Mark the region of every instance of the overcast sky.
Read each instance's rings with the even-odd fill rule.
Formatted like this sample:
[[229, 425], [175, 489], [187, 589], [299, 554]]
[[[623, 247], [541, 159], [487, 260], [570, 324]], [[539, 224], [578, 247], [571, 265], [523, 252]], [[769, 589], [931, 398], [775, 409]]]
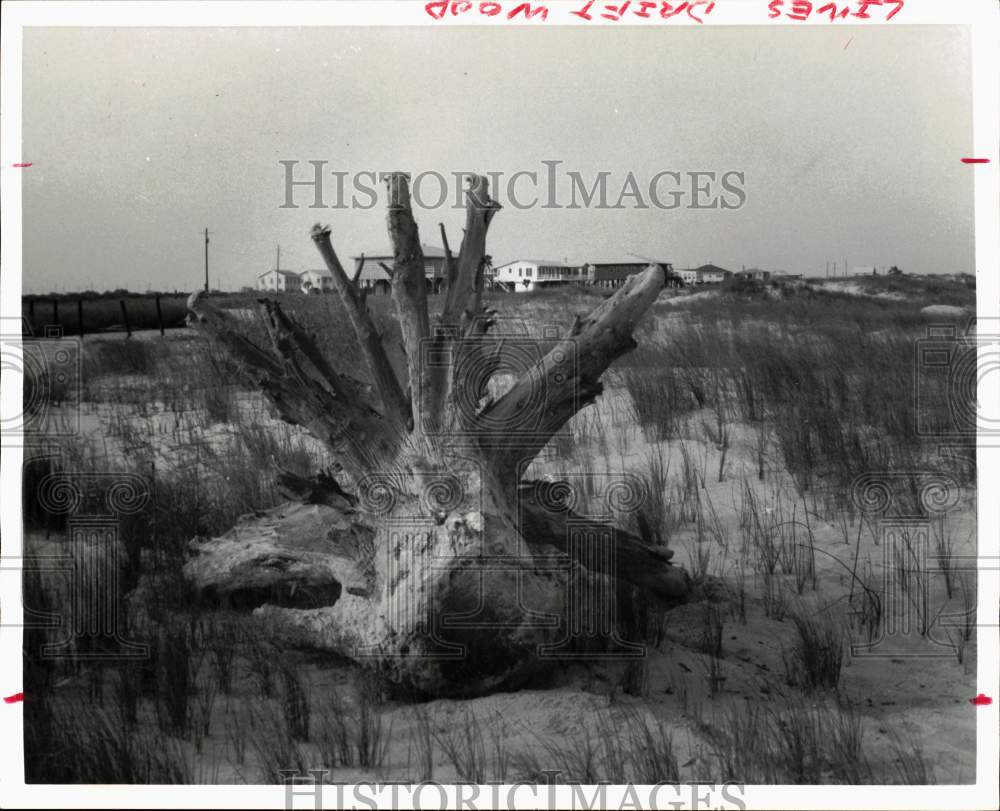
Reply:
[[[384, 209], [314, 211], [309, 192], [297, 192], [298, 209], [283, 209], [285, 160], [326, 162], [328, 171], [544, 172], [543, 160], [563, 160], [560, 171], [609, 172], [609, 196], [614, 202], [631, 171], [643, 189], [657, 172], [743, 171], [746, 204], [737, 210], [636, 210], [630, 197], [623, 210], [506, 208], [494, 220], [488, 245], [496, 264], [519, 257], [611, 259], [631, 253], [673, 261], [677, 268], [712, 262], [733, 269], [752, 266], [823, 275], [828, 261], [854, 266], [895, 264], [913, 272], [974, 272], [972, 170], [958, 161], [972, 153], [969, 41], [963, 29], [950, 27], [542, 28], [298, 29], [29, 29], [24, 32], [24, 160], [34, 164], [24, 175], [24, 291], [118, 287], [190, 290], [203, 284], [203, 227], [211, 230], [211, 285], [235, 289], [275, 266], [275, 245], [281, 244], [282, 267], [299, 270], [320, 265], [307, 231], [318, 220], [333, 226], [335, 248], [345, 257], [387, 245]], [[460, 239], [460, 211], [416, 211], [423, 242], [439, 244], [437, 222], [445, 221], [454, 247]], [[337, 201], [333, 176], [323, 187], [328, 204]], [[424, 197], [437, 197], [437, 184], [429, 183]]]

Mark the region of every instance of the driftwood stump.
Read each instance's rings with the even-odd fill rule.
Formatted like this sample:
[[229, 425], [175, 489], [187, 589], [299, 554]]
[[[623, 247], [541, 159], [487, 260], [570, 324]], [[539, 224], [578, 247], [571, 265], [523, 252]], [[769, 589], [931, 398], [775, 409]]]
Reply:
[[634, 656], [642, 652], [616, 634], [616, 604], [622, 593], [662, 608], [684, 600], [689, 587], [688, 575], [670, 563], [670, 552], [605, 524], [579, 516], [559, 501], [558, 484], [522, 481], [524, 470], [558, 429], [601, 393], [600, 376], [615, 359], [636, 346], [631, 331], [665, 285], [664, 269], [652, 265], [583, 317], [503, 393], [491, 398], [489, 383], [505, 365], [508, 346], [490, 333], [495, 313], [483, 307], [486, 234], [499, 206], [488, 197], [486, 178], [476, 177], [467, 192], [466, 230], [457, 257], [446, 246], [446, 290], [442, 313], [433, 324], [429, 318], [424, 265], [405, 174], [390, 176], [388, 230], [396, 252], [391, 270], [392, 295], [406, 356], [405, 380], [397, 376], [360, 290], [338, 260], [327, 228], [315, 227], [311, 235], [333, 277], [334, 287], [360, 348], [360, 357], [330, 358], [275, 301], [259, 301], [271, 344], [264, 348], [246, 338], [240, 323], [196, 293], [189, 302], [192, 324], [231, 353], [248, 383], [259, 387], [287, 422], [304, 427], [327, 446], [338, 462], [337, 469], [308, 480], [286, 475], [282, 481], [289, 502], [266, 513], [247, 517], [219, 539], [195, 539], [185, 573], [203, 595], [267, 618], [292, 642], [331, 650], [378, 667], [396, 681], [430, 694], [469, 694], [513, 685], [565, 659], [600, 652]]

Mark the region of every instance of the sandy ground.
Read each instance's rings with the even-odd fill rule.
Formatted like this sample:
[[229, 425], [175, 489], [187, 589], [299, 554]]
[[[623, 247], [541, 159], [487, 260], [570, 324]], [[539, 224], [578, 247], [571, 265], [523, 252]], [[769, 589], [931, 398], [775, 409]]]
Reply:
[[[761, 582], [751, 575], [746, 580], [746, 620], [741, 619], [731, 599], [720, 599], [724, 620], [721, 689], [712, 691], [706, 655], [699, 653], [704, 607], [695, 603], [670, 612], [661, 648], [647, 648], [648, 690], [639, 698], [620, 691], [622, 663], [566, 665], [551, 686], [463, 701], [442, 700], [419, 705], [440, 735], [461, 727], [469, 713], [477, 719], [487, 742], [498, 736], [511, 762], [491, 779], [514, 778], [531, 762], [554, 769], [552, 742], [578, 739], [626, 710], [664, 721], [671, 733], [682, 780], [720, 781], [712, 772], [704, 723], [722, 723], [726, 712], [750, 702], [824, 701], [823, 694], [805, 693], [787, 683], [785, 661], [796, 634], [791, 621], [767, 616]], [[736, 594], [740, 560], [740, 494], [747, 483], [768, 510], [807, 511], [816, 554], [814, 579], [798, 594], [792, 575], [783, 575], [791, 606], [813, 610], [828, 607], [847, 623], [847, 596], [852, 590], [851, 568], [880, 570], [884, 551], [878, 532], [826, 510], [813, 499], [799, 497], [772, 457], [765, 482], [758, 481], [752, 430], [733, 425], [734, 440], [718, 481], [719, 449], [706, 442], [700, 426], [710, 415], [691, 415], [680, 438], [652, 444], [632, 418], [628, 394], [611, 384], [602, 398], [572, 421], [571, 436], [533, 464], [532, 475], [587, 480], [585, 502], [622, 471], [643, 473], [652, 455], [667, 459], [671, 484], [680, 478], [685, 453], [706, 478], [703, 496], [715, 509], [718, 533], [727, 543], [700, 544], [691, 524], [678, 528], [669, 540], [680, 564], [695, 572], [699, 553], [708, 557], [707, 572], [720, 585], [714, 595]], [[975, 708], [968, 701], [976, 693], [974, 640], [965, 651], [962, 663], [948, 643], [940, 615], [928, 638], [914, 631], [891, 635], [872, 651], [857, 650], [845, 660], [839, 689], [862, 714], [866, 753], [876, 769], [891, 769], [893, 734], [922, 751], [937, 783], [967, 783], [975, 780]], [[274, 700], [262, 699], [249, 673], [236, 678], [233, 696], [219, 695], [212, 708], [209, 734], [197, 750], [190, 741], [181, 742], [197, 782], [262, 782], [267, 767], [252, 743], [271, 734], [262, 718]], [[331, 780], [386, 779], [454, 779], [460, 776], [441, 746], [435, 744], [432, 776], [419, 763], [419, 726], [414, 706], [387, 700], [382, 712], [388, 747], [383, 765], [376, 769], [331, 769]], [[227, 426], [202, 427], [203, 420], [185, 421], [155, 402], [127, 419], [137, 432], [158, 437], [165, 465], [198, 433], [209, 442], [224, 441]], [[299, 653], [288, 654], [307, 685], [314, 719], [333, 693], [352, 701], [352, 666]], [[128, 430], [108, 431], [109, 421], [120, 418], [120, 409], [91, 404], [81, 414], [82, 436], [100, 444], [105, 459], [118, 459], [127, 443]], [[974, 493], [965, 493], [944, 524], [959, 555], [976, 554]], [[960, 609], [960, 597], [945, 598], [943, 577], [935, 571], [927, 580], [931, 610], [943, 616]], [[329, 765], [315, 743], [301, 745], [303, 759], [312, 769]], [[58, 540], [30, 536], [27, 545], [43, 551], [58, 549]], [[150, 708], [144, 708], [143, 724], [156, 726]], [[82, 689], [71, 681], [62, 690]], [[864, 642], [856, 630], [852, 642]], [[244, 407], [258, 409], [251, 398]]]

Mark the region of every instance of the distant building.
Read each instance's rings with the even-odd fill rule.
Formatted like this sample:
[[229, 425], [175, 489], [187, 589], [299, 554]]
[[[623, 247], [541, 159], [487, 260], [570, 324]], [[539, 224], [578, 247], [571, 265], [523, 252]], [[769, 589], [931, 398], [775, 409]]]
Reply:
[[517, 259], [494, 267], [492, 274], [493, 287], [513, 292], [519, 292], [569, 283], [584, 283], [586, 279], [584, 268], [567, 264], [556, 260], [532, 259]]
[[763, 270], [756, 268], [752, 268], [750, 269], [742, 270], [735, 273], [735, 277], [743, 279], [751, 279], [757, 281], [766, 281], [770, 279], [772, 275], [772, 271]]
[[669, 262], [633, 261], [605, 262], [589, 262], [579, 266], [556, 260], [530, 259], [516, 259], [493, 268], [490, 278], [491, 285], [497, 289], [518, 292], [568, 284], [575, 284], [608, 288], [617, 288], [623, 285], [628, 278], [647, 269], [652, 264], [657, 264], [665, 269], [667, 286], [676, 286], [684, 283]]
[[858, 276], [887, 275], [890, 268], [887, 266], [869, 266], [857, 266], [852, 269], [852, 275]]
[[277, 269], [264, 272], [257, 276], [257, 290], [261, 291], [278, 292], [297, 292], [300, 288], [301, 280], [299, 274], [288, 270]]
[[306, 293], [328, 293], [333, 291], [333, 277], [331, 272], [327, 269], [312, 269], [303, 271], [299, 274], [301, 290]]
[[724, 282], [734, 274], [730, 271], [711, 264], [707, 264], [696, 269], [700, 284], [715, 284]]
[[648, 261], [592, 262], [585, 265], [587, 283], [596, 286], [610, 288], [616, 288], [622, 286], [629, 277], [640, 273], [653, 264], [657, 264], [665, 270], [667, 286], [678, 286], [684, 283], [682, 277], [674, 271], [673, 266], [670, 262], [658, 260]]
[[697, 268], [681, 270], [678, 274], [685, 284], [716, 284], [724, 282], [728, 279], [733, 276], [733, 272], [711, 264], [707, 264]]
[[[346, 269], [349, 274], [354, 272], [359, 261], [363, 261], [358, 281], [359, 286], [376, 294], [388, 294], [391, 288], [391, 279], [382, 267], [382, 263], [391, 269], [394, 261], [394, 251], [390, 249], [382, 249], [372, 252], [365, 252], [363, 256], [354, 257], [354, 268]], [[439, 293], [445, 282], [444, 270], [445, 266], [445, 254], [443, 249], [433, 246], [421, 244], [424, 261], [424, 269], [429, 293]]]

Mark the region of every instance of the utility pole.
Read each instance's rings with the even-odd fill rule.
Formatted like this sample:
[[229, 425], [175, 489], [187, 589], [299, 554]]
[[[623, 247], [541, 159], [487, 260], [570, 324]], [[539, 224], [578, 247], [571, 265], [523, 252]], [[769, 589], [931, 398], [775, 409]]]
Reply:
[[277, 251], [275, 273], [275, 293], [277, 293], [279, 285], [280, 277], [279, 271], [280, 267], [280, 243], [277, 247]]
[[204, 288], [206, 295], [209, 291], [209, 276], [208, 261], [209, 239], [209, 232], [206, 226], [204, 230], [205, 250], [205, 279]]

